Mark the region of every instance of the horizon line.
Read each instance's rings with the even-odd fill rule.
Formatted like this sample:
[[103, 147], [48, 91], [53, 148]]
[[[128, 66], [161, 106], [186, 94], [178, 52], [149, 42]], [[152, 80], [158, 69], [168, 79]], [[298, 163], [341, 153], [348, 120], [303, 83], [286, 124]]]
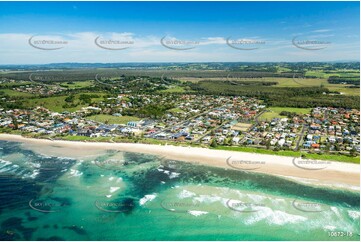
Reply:
[[198, 61], [190, 62], [171, 62], [173, 61], [165, 62], [60, 62], [46, 63], [24, 64], [26, 63], [18, 64], [0, 64], [0, 66], [6, 66], [6, 65], [10, 66], [25, 65], [23, 66], [40, 65], [45, 65], [66, 64], [191, 64], [212, 63], [332, 63], [330, 62], [337, 63], [358, 62], [360, 62], [360, 60], [332, 60], [328, 61], [208, 61], [202, 61], [196, 62]]

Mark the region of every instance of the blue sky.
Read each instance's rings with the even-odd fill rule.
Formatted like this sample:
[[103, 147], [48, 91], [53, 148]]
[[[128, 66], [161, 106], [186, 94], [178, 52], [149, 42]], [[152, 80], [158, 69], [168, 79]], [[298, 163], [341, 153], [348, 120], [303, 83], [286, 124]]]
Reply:
[[[60, 2], [0, 2], [0, 64], [37, 64], [53, 62], [142, 62], [247, 61], [320, 61], [359, 60], [360, 23], [359, 2]], [[64, 40], [66, 44], [56, 45], [60, 49], [47, 50], [55, 45], [42, 45], [43, 49], [35, 48], [28, 43], [32, 36], [31, 41], [40, 40]], [[171, 44], [174, 40], [187, 41], [187, 44]], [[306, 41], [318, 41], [310, 45], [301, 45]], [[165, 36], [164, 45], [159, 41]], [[98, 36], [98, 45], [94, 44]], [[114, 42], [106, 44], [106, 40]]]

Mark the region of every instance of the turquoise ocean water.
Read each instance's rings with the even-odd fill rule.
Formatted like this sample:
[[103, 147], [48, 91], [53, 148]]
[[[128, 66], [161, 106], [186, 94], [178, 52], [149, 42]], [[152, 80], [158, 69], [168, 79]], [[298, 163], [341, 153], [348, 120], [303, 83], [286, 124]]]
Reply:
[[197, 240], [360, 240], [360, 196], [359, 191], [345, 189], [315, 186], [273, 176], [218, 168], [207, 167], [178, 161], [166, 160], [156, 156], [108, 150], [95, 155], [74, 158], [70, 152], [61, 156], [49, 156], [25, 147], [22, 143], [0, 141], [0, 240]]

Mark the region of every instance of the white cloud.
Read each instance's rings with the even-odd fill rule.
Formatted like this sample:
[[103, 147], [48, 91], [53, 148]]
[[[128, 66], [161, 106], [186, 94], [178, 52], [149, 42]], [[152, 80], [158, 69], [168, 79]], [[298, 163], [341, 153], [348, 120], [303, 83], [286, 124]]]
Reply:
[[322, 33], [329, 32], [332, 30], [328, 29], [320, 29], [312, 31], [314, 33]]
[[[125, 32], [120, 33], [116, 32], [100, 33], [96, 32], [77, 32], [77, 33], [46, 35], [35, 35], [40, 39], [46, 39], [67, 41], [63, 48], [58, 50], [43, 50], [37, 49], [28, 44], [28, 40], [35, 34], [27, 33], [8, 33], [0, 34], [0, 64], [38, 64], [68, 62], [101, 62], [105, 63], [114, 62], [189, 62], [196, 61], [201, 62], [218, 61], [307, 61], [358, 60], [360, 50], [357, 42], [349, 42], [333, 43], [330, 47], [322, 51], [306, 51], [300, 50], [294, 47], [291, 42], [292, 36], [288, 39], [264, 39], [246, 37], [241, 40], [262, 40], [266, 43], [261, 45], [259, 49], [252, 51], [245, 51], [233, 49], [226, 45], [227, 36], [222, 37], [218, 36], [199, 38], [199, 45], [196, 45], [194, 49], [181, 51], [167, 49], [160, 44], [160, 39], [164, 36], [157, 36], [153, 35], [145, 36], [139, 36], [133, 33]], [[95, 39], [99, 36], [104, 39], [119, 40], [129, 40], [135, 42], [128, 49], [122, 50], [109, 50], [100, 48], [95, 43]], [[237, 39], [235, 35], [232, 39]]]

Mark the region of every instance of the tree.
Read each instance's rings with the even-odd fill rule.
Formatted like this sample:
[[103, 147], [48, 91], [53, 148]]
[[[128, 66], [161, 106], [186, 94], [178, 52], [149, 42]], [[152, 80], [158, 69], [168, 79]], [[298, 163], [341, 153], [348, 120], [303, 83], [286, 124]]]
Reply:
[[270, 147], [270, 142], [269, 138], [266, 142], [266, 148], [269, 149]]
[[357, 151], [355, 147], [353, 147], [350, 151], [350, 155], [353, 156], [357, 156]]
[[27, 122], [30, 123], [31, 119], [31, 112], [27, 112]]
[[65, 98], [65, 102], [72, 103], [74, 100], [75, 96], [73, 95], [71, 95]]
[[10, 117], [12, 118], [12, 122], [14, 127], [13, 129], [17, 130], [18, 129], [18, 125], [17, 118], [13, 115]]
[[229, 143], [230, 140], [227, 138], [225, 138], [223, 142], [223, 146], [224, 144], [225, 146], [229, 145], [230, 141]]
[[210, 146], [214, 148], [217, 147], [217, 143], [215, 139], [213, 139], [210, 145]]

